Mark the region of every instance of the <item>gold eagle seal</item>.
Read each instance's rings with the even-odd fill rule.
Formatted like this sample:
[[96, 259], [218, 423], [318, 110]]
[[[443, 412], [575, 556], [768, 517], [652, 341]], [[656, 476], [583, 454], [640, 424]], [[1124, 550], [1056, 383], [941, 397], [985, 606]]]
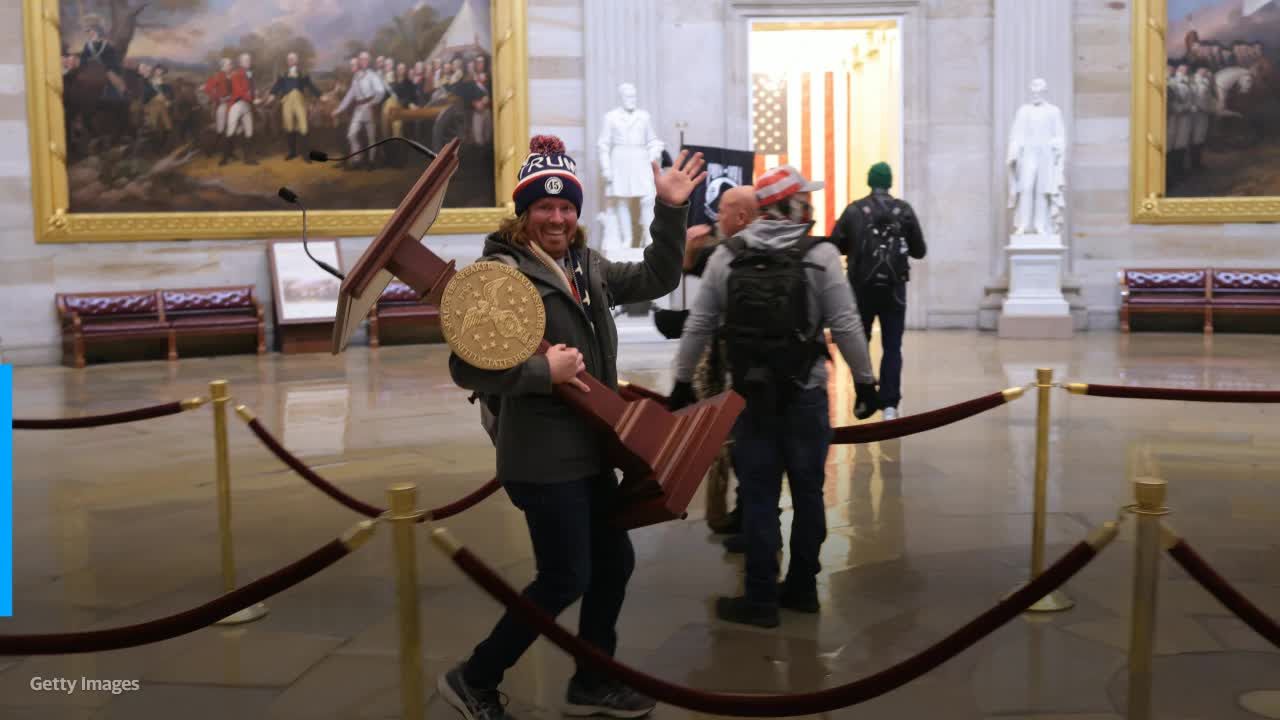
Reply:
[[467, 363], [480, 369], [501, 370], [515, 367], [533, 355], [542, 341], [545, 331], [545, 310], [540, 295], [529, 279], [516, 269], [500, 262], [482, 261], [472, 264], [457, 273], [445, 288], [441, 302], [441, 326], [444, 337], [451, 350]]

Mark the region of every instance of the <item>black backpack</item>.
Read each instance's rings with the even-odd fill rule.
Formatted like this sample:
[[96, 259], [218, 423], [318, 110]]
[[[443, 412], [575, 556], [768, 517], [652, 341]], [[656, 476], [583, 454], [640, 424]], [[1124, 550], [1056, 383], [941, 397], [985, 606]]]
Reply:
[[894, 287], [909, 280], [909, 251], [904, 225], [906, 220], [903, 204], [891, 199], [886, 202], [875, 196], [858, 201], [855, 205], [864, 217], [862, 236], [857, 239], [857, 253], [855, 271], [850, 279], [855, 289], [874, 287]]
[[814, 362], [826, 352], [826, 345], [820, 339], [821, 327], [812, 335], [805, 334], [809, 326], [807, 269], [823, 267], [804, 261], [804, 257], [815, 243], [826, 238], [803, 237], [787, 249], [749, 248], [743, 239], [736, 237], [725, 243], [732, 255], [726, 293], [727, 307], [721, 332], [727, 351], [734, 389], [752, 405], [770, 412], [786, 404], [792, 394], [808, 377]]

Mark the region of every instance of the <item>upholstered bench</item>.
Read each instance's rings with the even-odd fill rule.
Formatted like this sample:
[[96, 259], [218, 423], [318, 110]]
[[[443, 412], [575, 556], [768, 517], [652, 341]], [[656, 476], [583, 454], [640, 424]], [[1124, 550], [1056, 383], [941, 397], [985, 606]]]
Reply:
[[434, 338], [440, 327], [439, 307], [422, 303], [410, 287], [400, 281], [392, 281], [381, 294], [369, 316], [369, 342], [371, 348], [378, 348], [382, 342], [382, 333], [387, 325], [414, 325], [432, 330]]
[[1212, 332], [1214, 316], [1220, 314], [1259, 314], [1280, 315], [1280, 270], [1270, 269], [1215, 269], [1211, 271], [1212, 279], [1211, 292], [1205, 332]]
[[159, 291], [162, 313], [170, 328], [168, 356], [170, 360], [178, 358], [177, 341], [179, 337], [228, 335], [256, 335], [256, 353], [262, 354], [266, 352], [264, 313], [253, 292], [253, 285], [239, 286], [172, 289]]
[[60, 318], [62, 341], [62, 361], [64, 365], [85, 368], [85, 343], [103, 343], [142, 339], [165, 338], [169, 337], [170, 329], [160, 305], [157, 290], [85, 293], [59, 293], [55, 295], [55, 302]]
[[1123, 332], [1130, 332], [1130, 316], [1135, 313], [1195, 313], [1203, 316], [1205, 332], [1212, 332], [1212, 319], [1210, 307], [1210, 273], [1208, 269], [1125, 269], [1120, 272], [1121, 294], [1120, 325]]

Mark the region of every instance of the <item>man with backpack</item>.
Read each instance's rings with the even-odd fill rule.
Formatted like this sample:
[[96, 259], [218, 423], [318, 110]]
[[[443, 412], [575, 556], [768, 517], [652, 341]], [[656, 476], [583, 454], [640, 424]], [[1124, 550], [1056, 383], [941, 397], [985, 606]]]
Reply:
[[909, 258], [923, 259], [927, 250], [920, 223], [912, 207], [905, 201], [892, 197], [888, 191], [892, 184], [892, 171], [888, 164], [882, 162], [871, 166], [868, 175], [869, 195], [849, 205], [835, 225], [831, 240], [848, 258], [849, 281], [855, 294], [864, 332], [869, 342], [875, 318], [880, 318], [882, 352], [879, 392], [874, 403], [859, 403], [854, 415], [861, 420], [870, 417], [878, 407], [883, 409], [883, 420], [896, 420], [901, 397], [902, 347], [906, 310], [906, 284], [909, 279]]
[[[822, 487], [831, 435], [827, 392], [827, 350], [822, 331], [827, 328], [853, 372], [859, 397], [866, 398], [876, 391], [866, 341], [836, 246], [807, 234], [813, 226], [810, 193], [824, 185], [810, 182], [788, 165], [763, 173], [754, 188], [762, 216], [719, 245], [711, 256], [681, 338], [670, 405], [676, 410], [693, 402], [693, 370], [712, 336], [718, 332], [725, 344], [734, 390], [746, 398], [746, 406], [734, 429], [733, 457], [743, 511], [743, 533], [746, 543], [746, 579], [744, 596], [718, 598], [716, 616], [727, 621], [772, 628], [779, 624], [779, 606], [810, 614], [819, 610], [816, 588], [820, 546], [827, 535]], [[784, 470], [788, 477], [794, 508], [790, 563], [784, 583], [778, 584], [781, 535], [777, 510]]]

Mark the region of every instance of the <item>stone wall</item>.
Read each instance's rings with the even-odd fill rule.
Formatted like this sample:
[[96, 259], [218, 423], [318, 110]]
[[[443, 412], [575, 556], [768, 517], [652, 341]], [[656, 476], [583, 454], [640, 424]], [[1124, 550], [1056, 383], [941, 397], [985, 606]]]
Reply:
[[[25, 364], [58, 363], [60, 339], [53, 299], [56, 292], [255, 283], [258, 297], [270, 308], [272, 294], [264, 240], [236, 240], [122, 243], [38, 244], [34, 241], [25, 89], [22, 3], [0, 2], [0, 345], [6, 362]], [[583, 146], [582, 0], [529, 0], [530, 106], [531, 131], [561, 134], [571, 153], [580, 154]], [[467, 263], [479, 254], [482, 236], [431, 236], [429, 242], [441, 256]], [[354, 263], [371, 238], [344, 238], [339, 246], [345, 263]]]
[[1132, 2], [1125, 0], [1074, 0], [1076, 50], [1075, 73], [1076, 97], [1075, 117], [1076, 131], [1070, 171], [1074, 266], [1088, 312], [1090, 328], [1115, 328], [1118, 323], [1119, 291], [1116, 272], [1130, 266], [1275, 266], [1280, 253], [1280, 241], [1273, 225], [1253, 224], [1161, 226], [1129, 223], [1130, 156], [1131, 24]]
[[[1002, 240], [991, 235], [1003, 206], [985, 178], [1003, 147], [993, 140], [993, 0], [920, 0], [922, 46], [913, 69], [910, 53], [904, 71], [908, 90], [924, 90], [915, 118], [908, 111], [905, 130], [908, 161], [914, 148], [921, 159], [906, 195], [922, 212], [931, 252], [913, 275], [911, 324], [918, 327], [977, 327], [985, 288], [999, 285]], [[1130, 2], [1123, 0], [1073, 0], [1075, 48], [1073, 142], [1069, 158], [1072, 286], [1078, 286], [1090, 329], [1115, 327], [1119, 300], [1115, 271], [1130, 265], [1263, 265], [1276, 256], [1274, 230], [1268, 225], [1151, 226], [1129, 223]], [[58, 332], [52, 298], [59, 291], [254, 282], [267, 303], [271, 297], [264, 242], [260, 240], [35, 245], [33, 237], [20, 4], [0, 3], [0, 344], [9, 363], [57, 362]], [[735, 71], [727, 26], [734, 12], [750, 14], [755, 0], [708, 0], [696, 3], [660, 0], [662, 36], [655, 43], [663, 89], [653, 103], [658, 131], [673, 147], [678, 141], [676, 122], [686, 122], [688, 142], [704, 144], [737, 142], [726, 83]], [[531, 130], [561, 135], [574, 158], [587, 158], [583, 0], [528, 0]], [[432, 236], [431, 244], [443, 255], [467, 262], [479, 252], [480, 236]], [[832, 3], [827, 0], [779, 0], [775, 6], [828, 8], [836, 16], [853, 6], [885, 4], [885, 0]], [[354, 260], [367, 244], [367, 237], [342, 240], [343, 259]], [[593, 217], [598, 210], [589, 199], [583, 217]]]

